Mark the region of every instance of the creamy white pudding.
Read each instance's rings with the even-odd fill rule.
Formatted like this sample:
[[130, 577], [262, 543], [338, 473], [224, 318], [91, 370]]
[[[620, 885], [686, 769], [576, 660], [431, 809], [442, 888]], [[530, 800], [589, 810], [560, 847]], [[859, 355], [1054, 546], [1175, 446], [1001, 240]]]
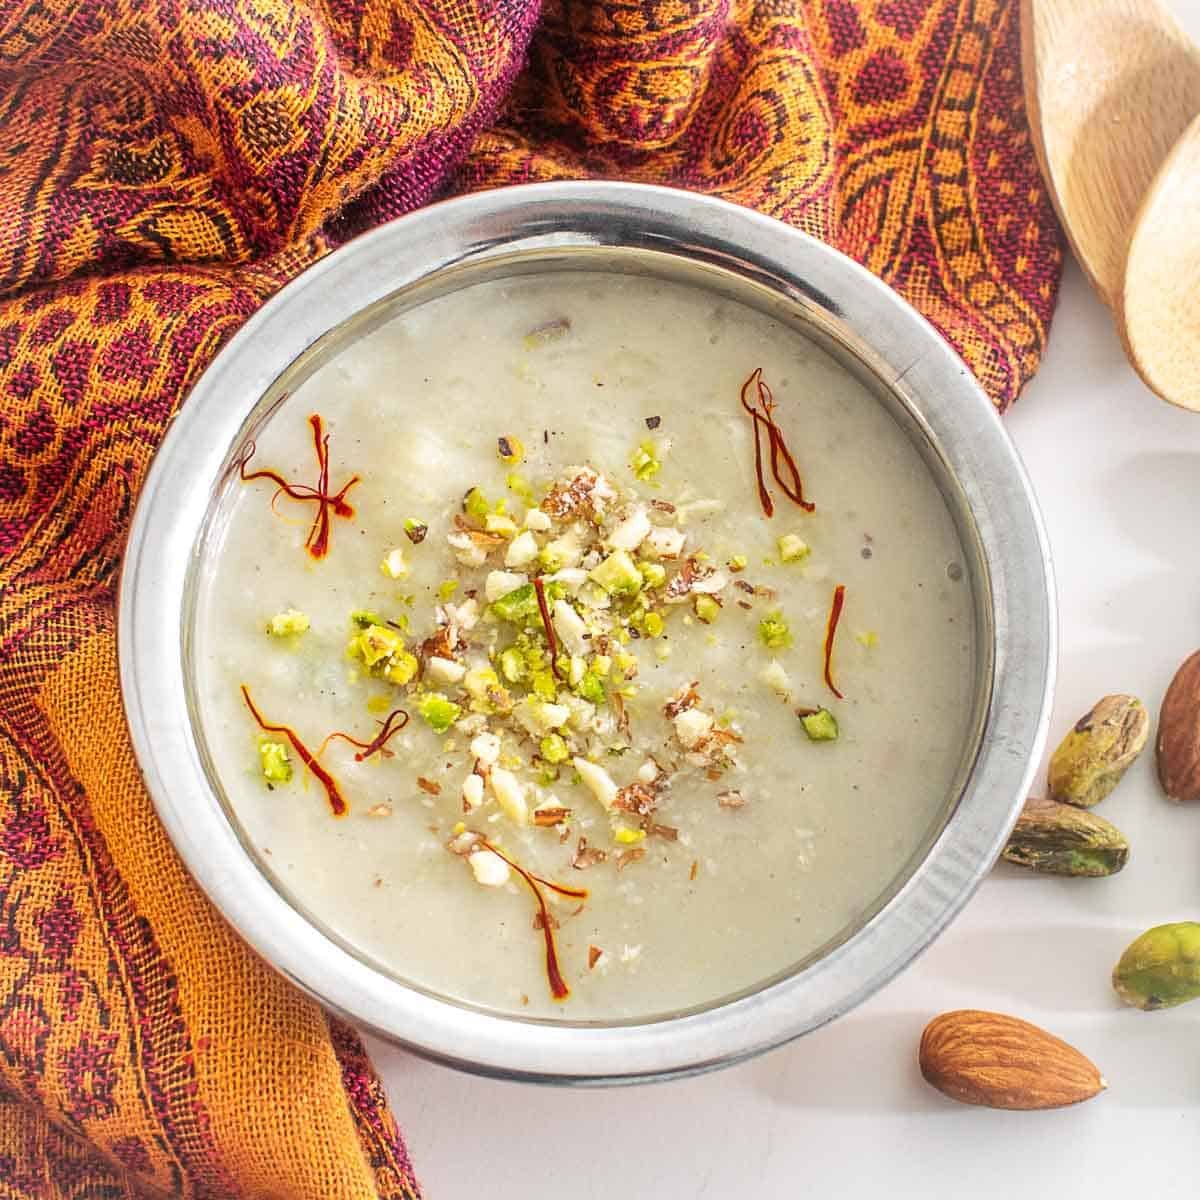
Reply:
[[193, 642], [202, 732], [218, 782], [263, 865], [294, 903], [362, 954], [417, 987], [490, 1009], [567, 1020], [619, 1020], [671, 1013], [748, 989], [811, 955], [871, 910], [944, 817], [968, 750], [976, 677], [972, 598], [953, 521], [919, 453], [874, 396], [809, 340], [766, 316], [702, 290], [634, 276], [561, 272], [479, 284], [403, 313], [323, 366], [271, 414], [226, 490], [209, 537]]

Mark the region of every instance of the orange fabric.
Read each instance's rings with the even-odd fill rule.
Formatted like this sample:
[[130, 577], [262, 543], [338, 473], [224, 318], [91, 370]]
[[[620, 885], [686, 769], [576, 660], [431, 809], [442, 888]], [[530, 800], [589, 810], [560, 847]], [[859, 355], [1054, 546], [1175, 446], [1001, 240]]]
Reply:
[[1029, 148], [1019, 90], [1015, 0], [549, 0], [540, 18], [533, 0], [0, 0], [0, 1195], [45, 1199], [137, 1196], [327, 1198], [416, 1196], [412, 1167], [358, 1040], [253, 957], [191, 884], [156, 822], [123, 730], [114, 665], [114, 585], [131, 508], [151, 453], [176, 406], [225, 338], [280, 284], [340, 240], [449, 191], [576, 175], [620, 176], [709, 190], [799, 225], [857, 257], [913, 301], [953, 342], [1002, 408], [1036, 369], [1053, 307], [1060, 243]]

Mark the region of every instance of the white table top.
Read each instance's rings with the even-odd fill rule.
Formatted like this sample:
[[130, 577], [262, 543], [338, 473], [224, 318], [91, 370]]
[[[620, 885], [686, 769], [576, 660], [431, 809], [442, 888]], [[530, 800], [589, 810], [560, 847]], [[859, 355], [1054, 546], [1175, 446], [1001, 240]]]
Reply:
[[[1200, 1003], [1152, 1015], [1121, 1007], [1110, 990], [1109, 972], [1126, 944], [1146, 927], [1171, 920], [1200, 918], [1200, 807], [1175, 807], [1161, 797], [1148, 752], [1099, 812], [1125, 830], [1134, 849], [1125, 872], [1108, 880], [1054, 880], [1003, 866], [992, 874], [954, 925], [915, 965], [861, 1008], [818, 1032], [751, 1062], [703, 1078], [636, 1088], [579, 1090], [476, 1080], [371, 1040], [429, 1200], [519, 1200], [556, 1194], [574, 1197], [807, 1197], [948, 1195], [938, 1184], [977, 1198], [1183, 1195], [1200, 1175]], [[1156, 401], [1126, 365], [1109, 316], [1071, 264], [1043, 368], [1007, 420], [1040, 497], [1055, 557], [1061, 612], [1060, 680], [1051, 735], [1053, 741], [1102, 694], [1123, 690], [1141, 696], [1154, 714], [1177, 664], [1200, 643], [1200, 558], [1193, 537], [1200, 508], [1200, 419]], [[1112, 1085], [1106, 1094], [1078, 1108], [1042, 1113], [1009, 1113], [958, 1106], [923, 1084], [915, 1055], [922, 1027], [937, 1012], [960, 1007], [989, 1008], [1030, 1019], [1077, 1045], [1097, 1063]]]

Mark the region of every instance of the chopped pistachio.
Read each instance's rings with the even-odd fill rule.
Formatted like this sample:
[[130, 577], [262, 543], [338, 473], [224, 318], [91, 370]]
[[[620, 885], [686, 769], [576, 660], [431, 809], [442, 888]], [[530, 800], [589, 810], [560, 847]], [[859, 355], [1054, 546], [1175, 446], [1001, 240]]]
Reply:
[[612, 657], [606, 654], [597, 654], [592, 659], [589, 668], [591, 673], [601, 678], [607, 677], [612, 665]]
[[258, 745], [262, 775], [268, 783], [285, 783], [291, 780], [293, 772], [288, 749], [285, 743], [263, 739]]
[[385, 659], [404, 650], [403, 638], [398, 632], [384, 625], [372, 624], [350, 639], [349, 650], [351, 655], [360, 658], [368, 668], [375, 666]]
[[759, 640], [769, 649], [782, 649], [790, 647], [792, 643], [792, 637], [790, 629], [786, 621], [778, 610], [773, 610], [760, 621], [758, 629]]
[[611, 594], [618, 595], [630, 595], [640, 590], [643, 582], [641, 574], [627, 551], [619, 549], [614, 551], [589, 572], [589, 578]]
[[[663, 618], [659, 613], [651, 611], [647, 613], [643, 621], [643, 628], [648, 637], [653, 638], [657, 638], [663, 633], [665, 625]], [[710, 600], [711, 604], [716, 602]]]
[[510, 646], [500, 653], [498, 660], [500, 672], [509, 683], [519, 683], [529, 676], [529, 669], [521, 652], [516, 646]]
[[507, 515], [495, 513], [487, 513], [484, 519], [484, 530], [489, 533], [494, 533], [506, 538], [514, 538], [518, 531], [518, 525]]
[[420, 697], [417, 706], [419, 716], [437, 733], [445, 733], [463, 713], [461, 707], [440, 693], [430, 692]]
[[732, 556], [729, 560], [727, 565], [729, 570], [733, 573], [738, 573], [744, 570], [748, 564], [748, 557], [739, 554]]
[[402, 686], [412, 681], [419, 669], [419, 663], [416, 657], [407, 651], [400, 651], [393, 655], [383, 673], [385, 678], [390, 682]]
[[839, 728], [835, 717], [830, 711], [822, 707], [813, 712], [801, 712], [800, 720], [809, 739], [813, 741], [829, 741], [836, 740], [839, 735]]
[[645, 839], [646, 835], [645, 831], [640, 829], [635, 829], [621, 826], [614, 831], [614, 838], [619, 843], [628, 845], [635, 844]]
[[412, 544], [416, 545], [423, 542], [428, 532], [428, 525], [424, 522], [412, 517], [405, 519], [403, 528], [406, 535]]
[[511, 707], [511, 699], [506, 689], [501, 685], [497, 673], [489, 666], [476, 666], [467, 671], [461, 683], [473, 700], [472, 709], [483, 712], [508, 711]]
[[505, 465], [514, 466], [520, 463], [524, 457], [524, 446], [521, 440], [513, 435], [502, 435], [497, 440], [497, 448], [500, 461]]
[[462, 503], [464, 513], [482, 525], [488, 515], [492, 510], [489, 502], [478, 487], [472, 487], [466, 494]]
[[784, 563], [803, 561], [809, 554], [811, 549], [806, 542], [796, 534], [789, 533], [781, 536], [777, 542], [780, 560]]
[[438, 589], [438, 593], [439, 599], [443, 602], [449, 601], [458, 589], [459, 585], [459, 581], [454, 579], [447, 579], [440, 583]]
[[542, 758], [548, 763], [555, 764], [564, 762], [571, 756], [566, 742], [560, 734], [553, 733], [542, 738], [539, 749]]
[[353, 610], [350, 617], [353, 624], [360, 629], [366, 629], [373, 625], [377, 625], [382, 626], [384, 623], [383, 618], [371, 610]]
[[528, 620], [538, 613], [538, 606], [535, 588], [532, 583], [526, 583], [503, 595], [491, 603], [491, 610], [501, 619], [516, 623]]
[[630, 457], [629, 464], [636, 478], [644, 482], [653, 478], [661, 468], [661, 461], [658, 459], [654, 442], [649, 439], [639, 444]]
[[599, 677], [591, 672], [586, 672], [575, 687], [581, 697], [591, 703], [598, 705], [605, 703], [606, 697], [604, 686]]
[[694, 597], [694, 608], [697, 618], [708, 625], [712, 623], [720, 616], [721, 606], [714, 596], [702, 594]]
[[385, 556], [380, 565], [381, 572], [392, 579], [400, 579], [408, 575], [410, 569], [404, 559], [403, 549], [397, 547], [389, 551]]
[[555, 678], [550, 669], [543, 669], [532, 672], [530, 679], [530, 688], [534, 695], [544, 700], [555, 701], [557, 694], [557, 687]]
[[297, 609], [289, 608], [271, 617], [268, 622], [266, 628], [268, 634], [275, 637], [285, 637], [298, 635], [307, 631], [310, 627], [310, 621], [307, 615]]
[[647, 588], [659, 588], [666, 582], [666, 570], [661, 564], [652, 562], [638, 562], [638, 569]]
[[628, 678], [633, 678], [638, 673], [639, 661], [635, 655], [622, 651], [617, 651], [613, 657], [614, 662], [618, 668]]

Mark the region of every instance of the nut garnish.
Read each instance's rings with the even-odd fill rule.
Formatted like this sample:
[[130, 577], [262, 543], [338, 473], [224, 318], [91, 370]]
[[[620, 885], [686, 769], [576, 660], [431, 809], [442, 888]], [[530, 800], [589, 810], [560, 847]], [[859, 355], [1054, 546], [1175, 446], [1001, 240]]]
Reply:
[[1115, 787], [1145, 746], [1149, 732], [1149, 716], [1141, 702], [1133, 696], [1118, 694], [1104, 697], [1080, 719], [1060, 744], [1051, 758], [1048, 774], [1048, 791], [1051, 799], [1089, 809], [1106, 797]]
[[1129, 945], [1114, 968], [1112, 980], [1114, 989], [1126, 1004], [1148, 1011], [1177, 1005], [1200, 998], [1200, 922], [1177, 922], [1151, 928]]
[[1200, 650], [1184, 661], [1177, 671], [1165, 695], [1160, 712], [1156, 752], [1156, 763], [1159, 780], [1168, 798], [1179, 802], [1200, 800]]
[[1061, 1107], [1088, 1100], [1107, 1088], [1107, 1083], [1092, 1062], [1067, 1043], [1028, 1022], [1001, 1014], [975, 1010], [959, 1010], [940, 1015], [927, 1025], [920, 1041], [919, 1062], [924, 1079], [945, 1095], [963, 1103], [1005, 1109], [1031, 1110]]
[[603, 862], [607, 859], [607, 852], [599, 848], [588, 847], [587, 838], [580, 836], [571, 866], [576, 869], [582, 870]]
[[1071, 876], [1098, 877], [1115, 874], [1125, 866], [1129, 855], [1129, 845], [1124, 835], [1108, 821], [1076, 806], [1032, 797], [1026, 804], [1002, 853], [1005, 859], [1013, 864], [1046, 873]]

